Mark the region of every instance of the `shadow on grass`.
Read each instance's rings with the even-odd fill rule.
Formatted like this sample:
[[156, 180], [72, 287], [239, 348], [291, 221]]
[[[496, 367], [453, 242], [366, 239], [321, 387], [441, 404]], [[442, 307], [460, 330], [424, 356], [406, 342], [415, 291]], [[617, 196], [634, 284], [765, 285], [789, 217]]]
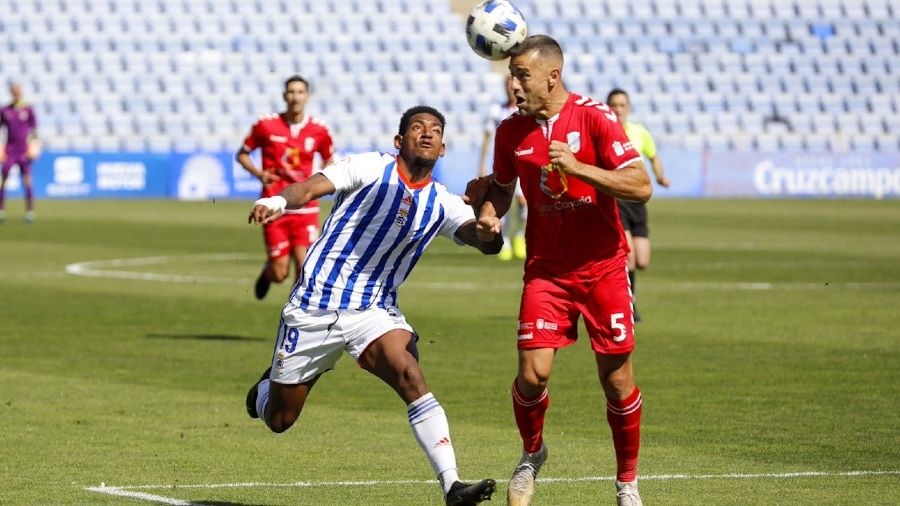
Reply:
[[262, 341], [268, 339], [268, 337], [255, 337], [235, 335], [219, 334], [147, 334], [145, 337], [153, 339], [167, 339], [188, 340], [211, 341]]

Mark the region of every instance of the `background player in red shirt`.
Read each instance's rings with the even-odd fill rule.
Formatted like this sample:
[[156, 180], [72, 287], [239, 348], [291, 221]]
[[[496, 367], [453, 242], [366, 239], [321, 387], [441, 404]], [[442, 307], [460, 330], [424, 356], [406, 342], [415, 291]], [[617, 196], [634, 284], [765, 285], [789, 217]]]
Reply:
[[626, 259], [628, 249], [617, 211], [616, 199], [648, 201], [652, 188], [639, 154], [633, 149], [615, 113], [603, 103], [566, 91], [562, 80], [563, 54], [557, 42], [544, 34], [529, 37], [513, 50], [509, 65], [519, 112], [499, 125], [496, 136], [493, 179], [474, 180], [466, 191], [472, 204], [480, 207], [481, 218], [507, 213], [518, 177], [528, 205], [526, 237], [528, 246], [518, 327], [519, 371], [512, 387], [514, 414], [524, 446], [523, 455], [510, 481], [508, 495], [509, 505], [530, 505], [535, 476], [548, 456], [542, 437], [545, 414], [550, 403], [547, 388], [556, 352], [577, 340], [577, 322], [583, 316], [595, 355], [600, 382], [607, 400], [607, 418], [612, 431], [617, 463], [617, 499], [619, 505], [641, 505], [636, 476], [642, 399], [634, 381], [630, 356], [633, 346], [632, 299], [628, 282]]
[[40, 145], [36, 136], [36, 118], [33, 108], [23, 101], [21, 87], [18, 83], [14, 83], [9, 86], [12, 102], [8, 105], [0, 108], [0, 127], [6, 127], [6, 143], [0, 151], [0, 161], [2, 165], [0, 188], [0, 221], [5, 220], [5, 212], [4, 207], [6, 182], [13, 166], [18, 165], [24, 189], [26, 210], [25, 219], [26, 223], [32, 222], [35, 217], [33, 209], [33, 187], [31, 175], [31, 164], [39, 155]]
[[[294, 75], [286, 80], [283, 97], [286, 104], [285, 112], [261, 117], [255, 124], [236, 155], [236, 159], [239, 164], [263, 183], [261, 198], [278, 195], [283, 188], [291, 184], [302, 181], [312, 175], [314, 156], [318, 152], [325, 166], [330, 163], [334, 150], [332, 138], [327, 125], [304, 113], [309, 96], [309, 84], [302, 76]], [[271, 223], [264, 225], [263, 233], [269, 259], [255, 284], [255, 296], [259, 299], [264, 298], [272, 282], [280, 283], [286, 279], [290, 270], [290, 258], [294, 258], [295, 276], [299, 278], [307, 249], [319, 235], [319, 211], [318, 202], [314, 200], [301, 209], [286, 211], [285, 215]], [[256, 168], [248, 154], [257, 148], [262, 149], [262, 168]]]

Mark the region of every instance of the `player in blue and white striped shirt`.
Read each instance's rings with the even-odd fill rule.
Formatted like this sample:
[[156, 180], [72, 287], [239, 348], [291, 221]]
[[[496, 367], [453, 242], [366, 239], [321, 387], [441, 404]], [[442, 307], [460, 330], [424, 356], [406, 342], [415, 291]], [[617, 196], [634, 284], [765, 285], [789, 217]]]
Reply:
[[429, 458], [449, 505], [473, 505], [491, 497], [495, 487], [493, 479], [471, 484], [460, 483], [445, 411], [428, 389], [418, 362], [414, 331], [396, 306], [398, 286], [407, 278], [428, 244], [439, 234], [477, 248], [487, 254], [496, 254], [503, 245], [497, 218], [476, 221], [472, 208], [430, 177], [433, 167], [445, 150], [443, 142], [444, 116], [432, 107], [418, 106], [404, 112], [394, 143], [400, 154], [366, 153], [341, 159], [303, 182], [286, 187], [280, 195], [257, 200], [249, 221], [263, 224], [277, 219], [285, 210], [302, 207], [307, 201], [336, 192], [335, 205], [324, 225], [321, 237], [311, 246], [303, 267], [303, 275], [283, 310], [271, 367], [247, 395], [247, 409], [251, 417], [260, 417], [273, 432], [284, 432], [297, 420], [308, 395], [321, 374], [332, 369], [344, 350], [350, 353], [360, 366], [389, 384], [407, 404], [408, 419], [416, 439]]

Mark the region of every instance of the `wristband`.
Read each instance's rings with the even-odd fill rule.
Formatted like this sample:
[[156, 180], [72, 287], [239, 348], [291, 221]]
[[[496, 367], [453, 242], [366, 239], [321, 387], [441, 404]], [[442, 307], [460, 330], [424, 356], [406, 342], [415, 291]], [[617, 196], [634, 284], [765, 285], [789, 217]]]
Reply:
[[287, 202], [285, 198], [279, 195], [274, 196], [265, 198], [258, 199], [255, 203], [255, 205], [260, 205], [265, 207], [273, 212], [283, 212], [287, 206]]

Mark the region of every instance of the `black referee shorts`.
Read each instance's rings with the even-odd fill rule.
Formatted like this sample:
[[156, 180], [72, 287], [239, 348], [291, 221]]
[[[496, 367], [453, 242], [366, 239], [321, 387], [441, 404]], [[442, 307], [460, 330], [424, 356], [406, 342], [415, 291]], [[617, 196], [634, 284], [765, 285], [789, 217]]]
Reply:
[[617, 200], [621, 220], [624, 230], [629, 231], [633, 237], [649, 237], [647, 207], [644, 203], [629, 201]]

